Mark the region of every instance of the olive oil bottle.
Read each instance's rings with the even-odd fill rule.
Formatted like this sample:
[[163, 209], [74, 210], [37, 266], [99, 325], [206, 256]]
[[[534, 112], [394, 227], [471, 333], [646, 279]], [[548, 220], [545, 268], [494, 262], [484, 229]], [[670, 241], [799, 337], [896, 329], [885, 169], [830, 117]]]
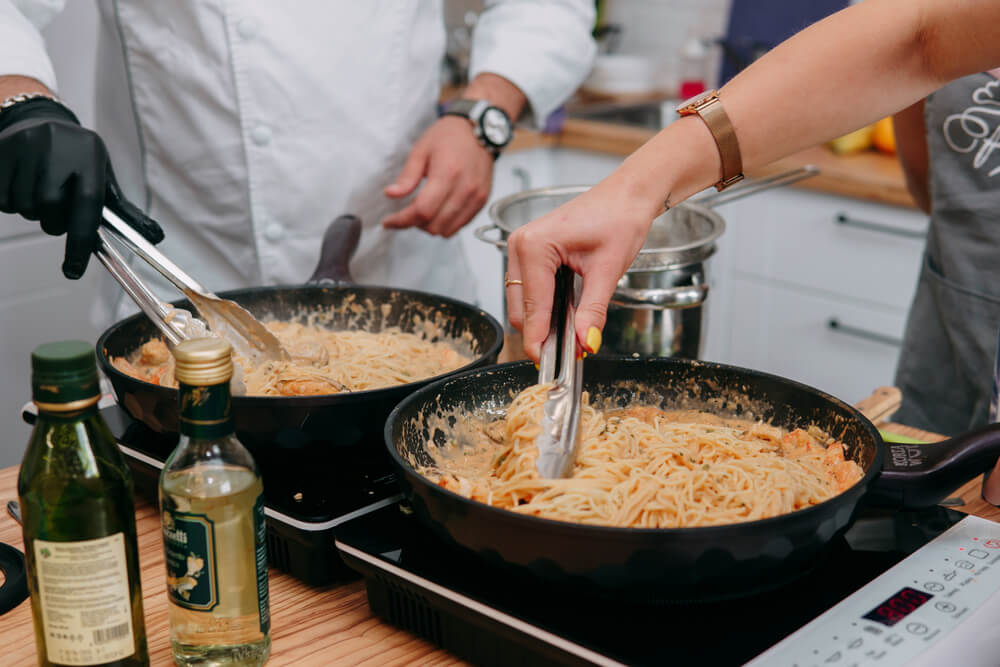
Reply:
[[230, 381], [233, 371], [230, 344], [216, 337], [186, 340], [175, 347], [175, 374], [180, 386], [180, 442], [163, 467], [159, 490], [167, 575], [171, 645], [177, 665], [263, 665], [270, 651], [268, 590], [262, 481], [252, 456], [234, 435], [230, 412]]
[[32, 355], [32, 387], [38, 416], [20, 470], [18, 484], [30, 594], [39, 665], [108, 665], [136, 667], [149, 664], [144, 625], [132, 481], [129, 469], [110, 431], [97, 409], [100, 393], [94, 350], [87, 342], [72, 341], [40, 345]]

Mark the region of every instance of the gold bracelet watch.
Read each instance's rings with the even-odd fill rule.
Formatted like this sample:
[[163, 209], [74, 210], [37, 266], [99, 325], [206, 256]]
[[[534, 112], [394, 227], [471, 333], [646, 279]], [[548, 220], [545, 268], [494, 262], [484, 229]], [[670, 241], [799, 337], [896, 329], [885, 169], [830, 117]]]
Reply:
[[722, 179], [714, 186], [720, 191], [738, 182], [744, 178], [742, 171], [742, 161], [738, 141], [729, 118], [720, 101], [718, 91], [708, 90], [681, 103], [676, 110], [680, 116], [699, 115], [710, 131], [718, 147], [722, 166]]

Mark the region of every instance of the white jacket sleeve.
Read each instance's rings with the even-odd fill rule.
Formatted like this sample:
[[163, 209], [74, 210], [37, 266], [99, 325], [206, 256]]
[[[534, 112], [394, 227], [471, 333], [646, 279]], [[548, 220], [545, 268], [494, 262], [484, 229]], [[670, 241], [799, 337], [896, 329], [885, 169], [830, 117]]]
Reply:
[[596, 12], [594, 0], [486, 0], [486, 6], [475, 27], [471, 46], [469, 76], [470, 80], [480, 73], [489, 72], [502, 76], [518, 86], [527, 97], [535, 124], [541, 126], [550, 113], [569, 98], [590, 72], [596, 52], [596, 45], [592, 35]]
[[46, 51], [45, 43], [40, 31], [64, 6], [66, 0], [0, 0], [0, 75], [19, 75], [37, 79], [53, 91], [57, 90], [56, 79], [52, 63]]

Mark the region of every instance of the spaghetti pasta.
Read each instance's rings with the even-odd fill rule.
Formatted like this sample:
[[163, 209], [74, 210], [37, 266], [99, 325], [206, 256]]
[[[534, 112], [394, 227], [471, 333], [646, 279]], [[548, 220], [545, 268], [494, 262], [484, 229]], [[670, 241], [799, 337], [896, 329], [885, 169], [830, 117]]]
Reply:
[[832, 441], [818, 429], [786, 431], [763, 423], [724, 418], [691, 410], [670, 412], [647, 406], [605, 412], [591, 407], [585, 393], [581, 414], [580, 445], [572, 476], [564, 479], [544, 479], [537, 473], [535, 439], [539, 433], [542, 409], [549, 387], [538, 384], [519, 393], [507, 409], [505, 418], [484, 428], [479, 446], [471, 448], [453, 441], [442, 446], [428, 445], [436, 464], [420, 468], [422, 473], [443, 487], [478, 501], [516, 512], [577, 523], [650, 528], [684, 527], [734, 523], [776, 516], [817, 504], [843, 491], [861, 478], [862, 470], [855, 461], [845, 460], [843, 443]]
[[[388, 387], [408, 383], [460, 368], [472, 360], [446, 343], [429, 341], [417, 335], [394, 328], [377, 333], [362, 331], [332, 331], [318, 326], [291, 322], [269, 322], [265, 324], [275, 334], [293, 358], [288, 362], [270, 362], [255, 366], [238, 354], [234, 358], [240, 367], [247, 395], [276, 396], [323, 395]], [[111, 362], [117, 369], [139, 379], [166, 386], [177, 387], [173, 372], [173, 358], [164, 342], [158, 338], [145, 342], [131, 359], [116, 357]]]

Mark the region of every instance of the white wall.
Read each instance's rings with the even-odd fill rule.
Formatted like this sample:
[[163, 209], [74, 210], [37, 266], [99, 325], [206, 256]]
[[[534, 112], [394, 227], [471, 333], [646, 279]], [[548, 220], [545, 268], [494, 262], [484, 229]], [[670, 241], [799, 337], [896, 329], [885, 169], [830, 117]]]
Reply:
[[[93, 261], [85, 277], [75, 282], [66, 280], [60, 272], [63, 250], [63, 241], [41, 233], [36, 224], [14, 216], [0, 214], [0, 269], [4, 279], [0, 284], [0, 368], [3, 374], [0, 393], [0, 468], [19, 463], [31, 431], [21, 418], [21, 407], [30, 397], [30, 353], [39, 343], [72, 338], [95, 342], [98, 334], [88, 322], [93, 290], [93, 278], [103, 269]], [[95, 3], [75, 0], [67, 3], [67, 9], [46, 28], [45, 34], [60, 82], [59, 94], [87, 125], [93, 118], [93, 87], [97, 17]]]

